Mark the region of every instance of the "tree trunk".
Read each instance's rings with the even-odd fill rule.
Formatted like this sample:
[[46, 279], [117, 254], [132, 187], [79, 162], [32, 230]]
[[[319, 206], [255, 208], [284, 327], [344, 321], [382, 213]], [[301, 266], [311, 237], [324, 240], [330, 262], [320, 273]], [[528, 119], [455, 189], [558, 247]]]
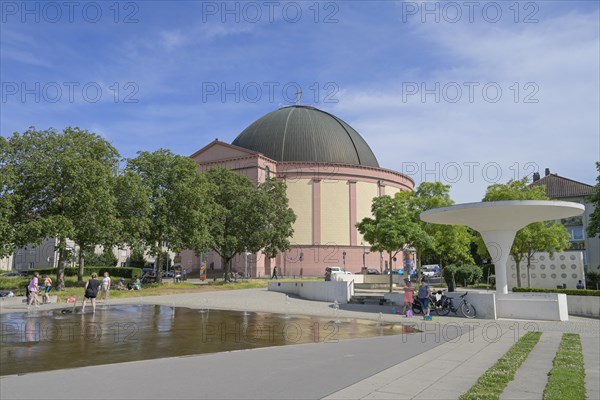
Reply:
[[[224, 274], [224, 281], [227, 282], [229, 281], [229, 260], [224, 256], [221, 257], [222, 261], [223, 268]], [[272, 274], [272, 270], [270, 273]]]
[[520, 288], [522, 286], [521, 283], [520, 264], [520, 261], [516, 261], [515, 259], [516, 263], [516, 267], [517, 281], [517, 287], [519, 287]]
[[66, 238], [59, 238], [58, 246], [59, 254], [58, 266], [57, 270], [56, 285], [57, 290], [65, 290], [64, 274], [65, 270], [66, 246]]
[[162, 282], [162, 260], [163, 254], [162, 247], [160, 247], [159, 250], [156, 260], [157, 261], [156, 265], [155, 274], [156, 274], [155, 278], [155, 282], [161, 284]]
[[391, 268], [392, 264], [393, 257], [390, 251], [389, 253], [389, 265], [390, 267], [388, 268], [389, 272], [389, 293], [392, 293], [393, 287], [393, 269]]
[[84, 278], [84, 258], [83, 251], [84, 247], [83, 245], [79, 245], [78, 264], [79, 268], [78, 269], [78, 282], [83, 282]]

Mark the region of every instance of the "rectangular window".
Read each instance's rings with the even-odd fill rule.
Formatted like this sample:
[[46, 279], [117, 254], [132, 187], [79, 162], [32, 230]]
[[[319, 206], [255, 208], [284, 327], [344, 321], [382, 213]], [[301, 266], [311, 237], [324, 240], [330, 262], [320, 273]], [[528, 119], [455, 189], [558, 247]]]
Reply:
[[569, 232], [570, 236], [569, 240], [572, 241], [580, 241], [585, 239], [584, 234], [584, 230], [582, 226], [575, 226], [571, 227], [566, 227], [567, 231]]
[[29, 262], [28, 269], [34, 269], [34, 262]]

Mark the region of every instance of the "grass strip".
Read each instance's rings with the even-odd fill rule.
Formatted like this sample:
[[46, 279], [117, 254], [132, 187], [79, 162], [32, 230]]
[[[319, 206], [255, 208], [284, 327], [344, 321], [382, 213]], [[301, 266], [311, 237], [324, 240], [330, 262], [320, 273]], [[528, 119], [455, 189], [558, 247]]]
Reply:
[[582, 348], [579, 334], [569, 333], [563, 334], [559, 348], [553, 362], [553, 367], [549, 373], [548, 382], [545, 389], [543, 398], [546, 400], [577, 400], [586, 398], [584, 360]]
[[517, 341], [494, 365], [487, 370], [467, 392], [460, 397], [461, 400], [488, 399], [499, 399], [499, 397], [509, 382], [513, 380], [517, 370], [526, 359], [541, 337], [541, 332], [528, 332]]

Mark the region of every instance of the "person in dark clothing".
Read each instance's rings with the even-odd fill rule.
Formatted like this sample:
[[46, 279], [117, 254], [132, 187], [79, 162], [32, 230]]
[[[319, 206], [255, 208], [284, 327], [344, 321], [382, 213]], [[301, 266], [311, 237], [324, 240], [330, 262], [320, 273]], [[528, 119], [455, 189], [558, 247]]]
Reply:
[[278, 273], [277, 266], [274, 266], [273, 268], [273, 272], [271, 278], [272, 279], [278, 279]]
[[84, 313], [86, 305], [88, 299], [91, 299], [92, 309], [95, 314], [96, 304], [96, 299], [101, 282], [96, 279], [98, 274], [92, 272], [91, 279], [86, 283], [85, 287], [84, 298], [82, 308], [82, 313]]

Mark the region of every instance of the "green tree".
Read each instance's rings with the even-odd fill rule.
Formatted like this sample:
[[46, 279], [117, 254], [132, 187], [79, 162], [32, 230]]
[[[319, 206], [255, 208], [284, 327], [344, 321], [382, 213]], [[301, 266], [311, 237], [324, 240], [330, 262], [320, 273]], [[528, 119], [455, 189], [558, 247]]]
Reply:
[[[365, 218], [356, 225], [363, 238], [371, 245], [371, 251], [380, 252], [387, 252], [389, 257], [389, 265], [392, 265], [393, 258], [406, 247], [423, 248], [431, 245], [432, 240], [419, 223], [414, 209], [411, 205], [412, 192], [405, 191], [396, 193], [393, 198], [389, 196], [382, 196], [374, 198], [371, 206], [372, 217]], [[390, 294], [392, 291], [393, 281], [390, 273]]]
[[[152, 152], [139, 152], [136, 158], [128, 160], [126, 171], [136, 174], [140, 177], [141, 186], [146, 188], [137, 190], [149, 196], [145, 200], [148, 206], [146, 215], [141, 214], [142, 221], [137, 222], [142, 231], [134, 234], [130, 228], [129, 241], [137, 238], [150, 255], [156, 257], [157, 281], [162, 282], [162, 255], [167, 251], [179, 252], [187, 247], [198, 253], [205, 251], [210, 247], [211, 239], [208, 229], [209, 222], [212, 218], [213, 207], [208, 196], [209, 187], [203, 174], [199, 173], [195, 162], [191, 158], [175, 155], [165, 148]], [[129, 180], [124, 185], [136, 184], [134, 179], [129, 176]], [[129, 223], [134, 224], [133, 220], [129, 217]]]
[[7, 256], [13, 253], [15, 249], [15, 234], [14, 227], [15, 219], [14, 198], [15, 196], [12, 190], [14, 183], [14, 170], [10, 162], [10, 157], [11, 147], [8, 141], [4, 137], [0, 136], [0, 258]]
[[118, 259], [113, 252], [111, 248], [104, 248], [101, 254], [96, 254], [93, 250], [89, 253], [84, 255], [87, 263], [91, 266], [100, 266], [113, 267], [117, 265]]
[[596, 162], [596, 168], [599, 174], [596, 179], [597, 183], [594, 187], [596, 192], [590, 197], [589, 201], [594, 205], [595, 209], [590, 216], [590, 220], [589, 224], [587, 228], [587, 233], [589, 237], [593, 237], [600, 234], [600, 162]]
[[[106, 187], [110, 184], [111, 171], [115, 169], [119, 156], [117, 151], [105, 140], [97, 135], [81, 129], [68, 127], [64, 129], [62, 135], [53, 129], [38, 131], [32, 128], [22, 134], [16, 133], [9, 138], [10, 149], [7, 162], [14, 178], [9, 190], [14, 197], [13, 223], [15, 228], [14, 243], [22, 247], [29, 243], [38, 244], [46, 237], [57, 237], [59, 258], [56, 286], [58, 290], [64, 289], [64, 270], [67, 259], [67, 238], [75, 238], [84, 231], [89, 231], [84, 235], [88, 244], [99, 244], [105, 239], [105, 231], [97, 225], [106, 222], [105, 216], [99, 216], [100, 212], [112, 212], [110, 205], [112, 200]], [[87, 218], [91, 218], [90, 225], [95, 225], [99, 230], [88, 230], [88, 222]], [[90, 210], [93, 206], [100, 210]]]
[[144, 255], [144, 251], [142, 248], [138, 247], [134, 247], [132, 250], [129, 260], [129, 267], [142, 268], [144, 268], [146, 263]]
[[[545, 251], [551, 253], [555, 251], [561, 251], [568, 246], [568, 239], [569, 235], [564, 226], [555, 222], [536, 222], [525, 227], [518, 231], [515, 237], [510, 253], [515, 261], [518, 287], [522, 287], [521, 276], [521, 263], [526, 262], [528, 277], [528, 287], [530, 282], [529, 273], [531, 262], [535, 253], [541, 251]], [[511, 180], [505, 184], [496, 184], [489, 186], [482, 201], [527, 200], [547, 200], [544, 185], [534, 186], [529, 186], [527, 178], [520, 180]], [[483, 251], [487, 252], [486, 248], [480, 236], [479, 237], [479, 248]], [[497, 266], [497, 268], [501, 268], [506, 266]]]
[[[441, 182], [422, 182], [414, 193], [412, 200], [412, 206], [416, 215], [416, 219], [423, 229], [433, 240], [424, 242], [422, 247], [417, 249], [417, 258], [420, 264], [423, 257], [429, 254], [434, 255], [443, 271], [448, 262], [457, 262], [472, 263], [474, 262], [470, 253], [470, 244], [473, 239], [471, 233], [467, 227], [459, 225], [448, 225], [427, 223], [421, 220], [419, 216], [423, 212], [431, 209], [450, 206], [454, 204], [450, 196], [450, 186], [442, 184]], [[418, 265], [418, 277], [420, 280], [421, 272], [420, 265]]]
[[269, 257], [273, 257], [279, 252], [290, 248], [289, 239], [293, 233], [292, 225], [296, 218], [294, 212], [289, 208], [285, 190], [287, 186], [272, 179], [258, 186], [248, 178], [225, 168], [215, 168], [209, 170], [205, 173], [208, 180], [213, 186], [211, 198], [215, 205], [215, 213], [210, 225], [210, 232], [214, 241], [213, 250], [221, 257], [226, 279], [228, 278], [230, 270], [230, 262], [236, 255], [245, 251], [254, 252], [261, 251]]

